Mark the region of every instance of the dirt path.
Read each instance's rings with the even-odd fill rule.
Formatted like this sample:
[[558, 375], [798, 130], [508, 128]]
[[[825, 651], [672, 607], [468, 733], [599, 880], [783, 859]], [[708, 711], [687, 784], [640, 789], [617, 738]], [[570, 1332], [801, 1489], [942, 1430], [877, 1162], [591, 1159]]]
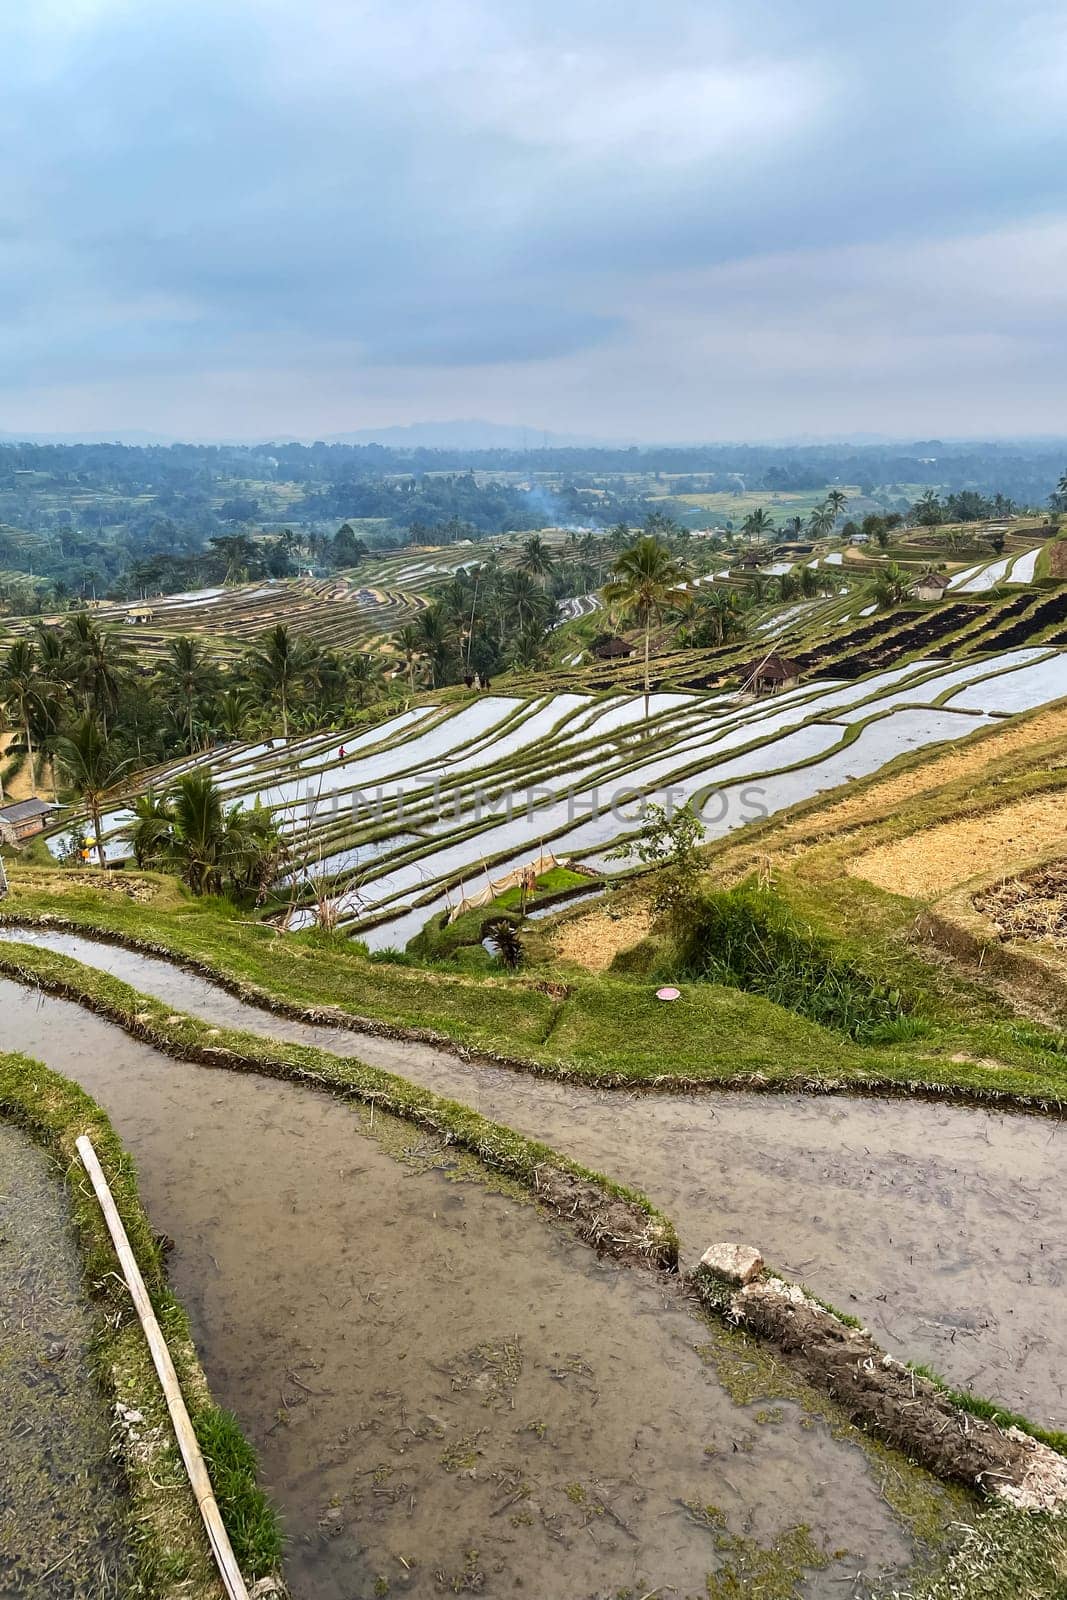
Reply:
[[1061, 792], [1026, 799], [975, 817], [940, 824], [868, 851], [847, 863], [846, 871], [879, 887], [911, 897], [929, 899], [981, 872], [1009, 869], [1015, 862], [1051, 849], [1067, 840], [1067, 797]]

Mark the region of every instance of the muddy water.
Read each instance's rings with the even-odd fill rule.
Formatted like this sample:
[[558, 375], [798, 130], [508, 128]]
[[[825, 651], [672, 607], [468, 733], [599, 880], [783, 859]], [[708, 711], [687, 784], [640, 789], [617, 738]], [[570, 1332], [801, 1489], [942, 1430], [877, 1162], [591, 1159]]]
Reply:
[[106, 1398], [94, 1380], [89, 1353], [93, 1330], [82, 1289], [81, 1262], [72, 1233], [61, 1177], [53, 1162], [20, 1132], [0, 1121], [0, 1573], [0, 1594], [94, 1600], [123, 1593], [123, 1500], [119, 1476], [109, 1456], [109, 1420]]
[[930, 1364], [958, 1385], [995, 1398], [1047, 1425], [1067, 1426], [1067, 1320], [1061, 1315], [1067, 1272], [1067, 1197], [1062, 1180], [1067, 1138], [1062, 1125], [1041, 1118], [933, 1104], [807, 1096], [724, 1094], [633, 1096], [556, 1083], [463, 1062], [440, 1050], [276, 1018], [165, 962], [71, 935], [7, 930], [7, 937], [34, 939], [112, 972], [142, 991], [210, 1020], [354, 1055], [456, 1098], [648, 1194], [675, 1219], [689, 1263], [717, 1238], [740, 1238], [758, 1245], [770, 1260], [829, 1300], [861, 1317], [894, 1354]]
[[[526, 1206], [477, 1182], [455, 1182], [420, 1130], [385, 1122], [389, 1142], [418, 1147], [419, 1159], [402, 1161], [363, 1131], [360, 1110], [298, 1086], [171, 1061], [74, 1005], [0, 980], [0, 1045], [27, 1051], [79, 1082], [104, 1105], [136, 1160], [152, 1224], [177, 1241], [170, 1265], [216, 1397], [234, 1409], [262, 1454], [263, 1474], [284, 1510], [292, 1541], [287, 1570], [299, 1600], [343, 1600], [386, 1593], [523, 1592], [568, 1600], [661, 1590], [703, 1594], [707, 1572], [738, 1556], [724, 1549], [724, 1537], [795, 1550], [798, 1526], [810, 1524], [819, 1550], [798, 1571], [804, 1594], [830, 1595], [909, 1558], [910, 1545], [882, 1493], [884, 1469], [789, 1400], [769, 1409], [735, 1404], [695, 1348], [717, 1338], [661, 1279], [604, 1263]], [[717, 1509], [695, 1519], [684, 1503]]]

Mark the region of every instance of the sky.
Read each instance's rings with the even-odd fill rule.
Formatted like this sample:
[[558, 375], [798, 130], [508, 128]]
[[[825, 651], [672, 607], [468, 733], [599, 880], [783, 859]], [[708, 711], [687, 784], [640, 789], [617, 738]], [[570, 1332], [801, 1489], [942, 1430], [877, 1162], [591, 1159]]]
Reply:
[[708, 441], [874, 433], [913, 438], [1065, 433], [1067, 428], [1067, 7], [1028, 0], [891, 0], [301, 0], [36, 0], [7, 10], [0, 112], [0, 432], [152, 431], [180, 438], [314, 437], [424, 420], [474, 417], [608, 439]]

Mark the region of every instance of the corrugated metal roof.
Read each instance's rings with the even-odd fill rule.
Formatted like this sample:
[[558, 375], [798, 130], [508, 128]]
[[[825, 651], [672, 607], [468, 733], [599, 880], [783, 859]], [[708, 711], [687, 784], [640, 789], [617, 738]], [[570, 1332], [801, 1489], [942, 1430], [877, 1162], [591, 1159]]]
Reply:
[[57, 808], [50, 803], [36, 798], [9, 804], [5, 806], [0, 806], [0, 822], [16, 824], [45, 814]]

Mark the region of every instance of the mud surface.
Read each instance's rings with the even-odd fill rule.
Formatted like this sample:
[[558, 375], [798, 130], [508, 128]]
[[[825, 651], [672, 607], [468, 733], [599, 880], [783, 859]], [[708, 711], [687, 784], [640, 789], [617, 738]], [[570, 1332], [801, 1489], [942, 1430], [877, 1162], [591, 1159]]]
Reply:
[[287, 1567], [297, 1600], [345, 1600], [378, 1594], [527, 1593], [576, 1599], [652, 1591], [703, 1594], [707, 1576], [749, 1541], [795, 1562], [799, 1594], [838, 1595], [909, 1559], [911, 1544], [885, 1498], [886, 1473], [899, 1474], [788, 1401], [767, 1410], [731, 1400], [706, 1354], [719, 1336], [692, 1314], [669, 1281], [606, 1263], [519, 1201], [478, 1182], [457, 1182], [452, 1153], [435, 1150], [422, 1131], [377, 1117], [372, 1138], [358, 1109], [292, 1084], [171, 1061], [76, 1006], [0, 980], [0, 1044], [30, 1052], [84, 1085], [104, 1106], [138, 1162], [142, 1191], [153, 1225], [177, 1241], [169, 1266], [217, 1399], [234, 1409], [257, 1446], [292, 1539]]
[[89, 1357], [92, 1327], [82, 1288], [81, 1262], [71, 1230], [61, 1177], [49, 1158], [16, 1129], [0, 1121], [0, 1595], [80, 1600], [99, 1600], [124, 1593], [124, 1502], [120, 1477], [109, 1455], [109, 1419], [106, 1398], [95, 1381]]
[[1037, 1117], [918, 1102], [749, 1094], [633, 1095], [557, 1083], [502, 1069], [468, 1065], [442, 1050], [273, 1017], [166, 962], [70, 935], [9, 930], [7, 936], [47, 943], [200, 1017], [357, 1056], [456, 1098], [651, 1196], [677, 1223], [684, 1262], [692, 1266], [708, 1244], [727, 1237], [755, 1243], [776, 1268], [864, 1321], [878, 1340], [897, 1357], [928, 1363], [957, 1386], [981, 1393], [1048, 1426], [1067, 1427], [1067, 1322], [1061, 1313], [1067, 1273], [1067, 1198], [1062, 1181], [1067, 1135], [1061, 1124]]
[[[1021, 876], [998, 884], [974, 898], [974, 908], [990, 919], [1001, 940], [1017, 939], [1045, 941], [1062, 949], [1067, 949], [1067, 859], [1063, 859]], [[1063, 802], [1067, 814], [1067, 801]]]

